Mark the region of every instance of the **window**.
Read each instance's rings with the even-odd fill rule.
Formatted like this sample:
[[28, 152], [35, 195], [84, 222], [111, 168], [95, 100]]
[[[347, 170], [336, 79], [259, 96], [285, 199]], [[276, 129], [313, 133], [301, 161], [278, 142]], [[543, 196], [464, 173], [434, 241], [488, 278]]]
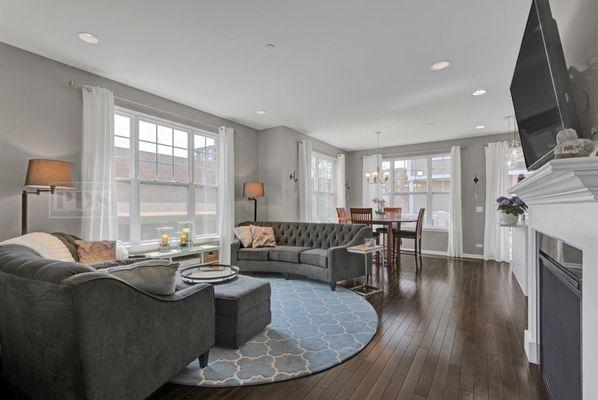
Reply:
[[211, 236], [217, 234], [217, 214], [218, 182], [217, 159], [218, 153], [216, 135], [130, 111], [118, 109], [115, 115], [114, 141], [116, 180], [117, 214], [119, 229], [119, 239], [132, 243], [156, 241], [159, 237], [158, 227], [170, 227], [176, 229], [178, 222], [194, 221], [194, 236]]
[[389, 182], [382, 186], [382, 196], [391, 207], [401, 207], [403, 214], [409, 214], [416, 215], [421, 207], [426, 209], [424, 227], [447, 229], [449, 221], [449, 206], [451, 186], [450, 165], [450, 154], [441, 154], [408, 158], [386, 159], [382, 160], [382, 175], [387, 171], [390, 176]]
[[314, 222], [336, 222], [335, 203], [335, 180], [336, 174], [335, 172], [336, 160], [320, 153], [312, 152], [311, 166], [312, 182], [312, 210]]

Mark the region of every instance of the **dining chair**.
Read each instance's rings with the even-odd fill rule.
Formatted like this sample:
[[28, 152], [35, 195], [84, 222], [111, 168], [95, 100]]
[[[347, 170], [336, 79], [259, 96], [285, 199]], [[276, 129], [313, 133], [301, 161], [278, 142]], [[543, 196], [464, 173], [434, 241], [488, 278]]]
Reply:
[[347, 223], [349, 219], [345, 208], [343, 207], [337, 207], [336, 210], [339, 223]]
[[[402, 209], [401, 207], [384, 207], [384, 215], [390, 215], [400, 220]], [[385, 247], [388, 245], [388, 226], [384, 226], [376, 229], [375, 231], [381, 235], [382, 242]], [[398, 232], [398, 228], [393, 228], [393, 235], [396, 235]], [[397, 247], [393, 247], [393, 252], [392, 257], [393, 261], [396, 255], [394, 250]]]
[[[351, 224], [366, 224], [373, 228], [373, 212], [372, 208], [350, 208], [351, 218]], [[373, 230], [373, 237], [379, 245], [380, 238], [380, 234]], [[379, 256], [377, 252], [375, 256], [376, 264], [378, 269], [381, 261]]]
[[[413, 254], [415, 257], [416, 269], [420, 269], [422, 264], [421, 246], [422, 238], [422, 231], [424, 219], [425, 209], [421, 208], [419, 210], [415, 228], [415, 230], [405, 230], [401, 229], [394, 235], [395, 241], [395, 248], [398, 248], [399, 242], [403, 239], [410, 239], [414, 240], [414, 251], [401, 251], [402, 254]], [[400, 258], [400, 253], [396, 255]]]

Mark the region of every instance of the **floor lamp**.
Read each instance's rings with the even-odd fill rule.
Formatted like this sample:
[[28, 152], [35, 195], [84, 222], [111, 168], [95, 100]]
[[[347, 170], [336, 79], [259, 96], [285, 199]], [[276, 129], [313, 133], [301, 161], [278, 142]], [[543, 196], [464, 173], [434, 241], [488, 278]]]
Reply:
[[253, 200], [254, 204], [254, 221], [257, 221], [257, 198], [264, 196], [264, 184], [260, 182], [247, 182], [249, 183], [244, 183], [243, 188], [243, 197], [247, 197], [249, 200]]
[[39, 195], [43, 192], [48, 192], [53, 195], [56, 189], [72, 189], [74, 186], [74, 165], [69, 162], [56, 160], [36, 159], [31, 159], [29, 162], [25, 184], [25, 188], [22, 192], [22, 214], [21, 219], [22, 231], [22, 235], [26, 234], [28, 230], [28, 195]]

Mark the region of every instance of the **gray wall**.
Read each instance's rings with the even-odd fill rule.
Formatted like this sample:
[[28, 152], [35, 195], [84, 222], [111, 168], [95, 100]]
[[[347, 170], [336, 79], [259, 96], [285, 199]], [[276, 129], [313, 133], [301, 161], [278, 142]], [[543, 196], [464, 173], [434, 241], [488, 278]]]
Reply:
[[[67, 87], [69, 79], [81, 83], [109, 88], [116, 96], [164, 110], [162, 114], [147, 108], [116, 101], [118, 105], [200, 128], [215, 130], [189, 120], [198, 120], [214, 126], [227, 125], [235, 128], [235, 174], [236, 218], [239, 222], [252, 217], [252, 206], [242, 199], [242, 182], [258, 179], [258, 132], [253, 129], [197, 110], [51, 60], [0, 42], [0, 228], [0, 241], [19, 235], [21, 209], [20, 196], [25, 177], [28, 158], [46, 158], [68, 160], [80, 167], [81, 161], [81, 131], [82, 103], [80, 91]], [[73, 219], [53, 219], [48, 216], [48, 195], [29, 196], [30, 224], [30, 231], [64, 231], [74, 233], [80, 232], [80, 221]]]
[[[453, 144], [461, 146], [462, 196], [463, 251], [467, 254], [483, 255], [483, 248], [476, 248], [477, 243], [483, 244], [484, 234], [484, 212], [479, 213], [475, 211], [476, 206], [485, 206], [485, 163], [484, 148], [486, 143], [509, 139], [507, 134], [501, 134], [446, 141], [419, 144], [384, 148], [374, 151], [361, 151], [349, 152], [347, 158], [347, 174], [351, 189], [348, 195], [348, 205], [352, 207], [362, 207], [363, 163], [362, 158], [364, 154], [402, 155], [421, 154], [428, 154], [438, 152], [447, 152]], [[423, 233], [423, 250], [446, 252], [447, 242], [448, 235], [446, 231], [436, 231], [430, 230]], [[480, 198], [475, 202], [473, 195], [473, 182], [474, 174], [478, 174]], [[412, 247], [411, 243], [405, 243], [406, 247]]]
[[299, 221], [299, 215], [298, 184], [289, 179], [289, 174], [298, 172], [298, 140], [306, 139], [311, 141], [313, 150], [330, 156], [335, 157], [344, 151], [284, 126], [259, 131], [259, 178], [265, 185], [265, 198], [259, 200], [258, 219], [263, 219], [279, 221]]

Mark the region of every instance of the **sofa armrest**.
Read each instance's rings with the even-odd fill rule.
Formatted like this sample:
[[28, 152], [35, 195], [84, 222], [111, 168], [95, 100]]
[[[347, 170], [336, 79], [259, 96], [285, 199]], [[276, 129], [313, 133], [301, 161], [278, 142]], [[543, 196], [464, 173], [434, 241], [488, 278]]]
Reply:
[[[371, 227], [363, 227], [347, 244], [329, 248], [327, 252], [330, 283], [353, 278], [364, 275], [364, 255], [349, 252], [346, 248], [363, 244], [366, 238], [370, 238], [373, 236]], [[371, 259], [371, 255], [367, 255], [368, 263]]]
[[230, 250], [231, 256], [231, 265], [236, 265], [238, 258], [238, 252], [241, 247], [241, 243], [236, 237], [231, 243], [231, 252]]
[[168, 296], [153, 296], [132, 287], [119, 279], [96, 278], [74, 284], [67, 289], [71, 293], [75, 314], [78, 348], [85, 390], [90, 398], [145, 398], [193, 360], [206, 352], [215, 344], [214, 288], [210, 285], [204, 284], [195, 285]]

